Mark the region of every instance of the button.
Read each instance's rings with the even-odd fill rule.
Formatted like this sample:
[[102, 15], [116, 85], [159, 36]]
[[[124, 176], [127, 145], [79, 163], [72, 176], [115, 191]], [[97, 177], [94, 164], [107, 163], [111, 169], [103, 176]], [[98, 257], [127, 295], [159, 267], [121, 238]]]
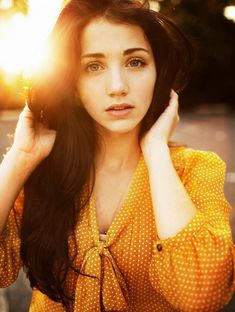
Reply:
[[158, 251], [162, 251], [163, 248], [161, 244], [157, 244], [157, 246], [156, 246]]

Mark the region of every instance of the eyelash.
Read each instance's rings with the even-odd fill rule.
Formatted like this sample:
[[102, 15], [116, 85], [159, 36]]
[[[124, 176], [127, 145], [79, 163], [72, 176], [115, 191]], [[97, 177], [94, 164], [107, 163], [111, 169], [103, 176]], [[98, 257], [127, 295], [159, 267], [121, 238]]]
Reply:
[[136, 66], [134, 67], [138, 67], [138, 68], [146, 65], [146, 63], [143, 59], [139, 58], [133, 58], [129, 60], [129, 64], [134, 61], [139, 62], [140, 66]]
[[[131, 62], [136, 61], [134, 62], [139, 62], [140, 66], [134, 66], [134, 68], [137, 68], [142, 67], [146, 65], [146, 63], [143, 59], [139, 58], [133, 58], [128, 61], [128, 66]], [[98, 65], [96, 66], [102, 67], [102, 65], [96, 62], [91, 62], [93, 63], [89, 63], [85, 68], [85, 71], [90, 72], [96, 72], [99, 70], [91, 70], [91, 67], [94, 65]]]
[[96, 72], [96, 69], [95, 71], [91, 70], [91, 68], [93, 65], [97, 65], [97, 66], [101, 67], [101, 65], [95, 62], [91, 62], [93, 63], [89, 63], [85, 68], [85, 71], [90, 72]]

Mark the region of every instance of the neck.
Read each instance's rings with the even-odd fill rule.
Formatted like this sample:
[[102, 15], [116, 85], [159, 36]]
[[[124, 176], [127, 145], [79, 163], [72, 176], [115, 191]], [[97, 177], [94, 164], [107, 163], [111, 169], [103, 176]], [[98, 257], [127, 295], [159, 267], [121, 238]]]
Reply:
[[122, 134], [112, 133], [108, 133], [102, 134], [99, 145], [96, 155], [95, 163], [97, 171], [107, 171], [111, 173], [118, 173], [123, 170], [128, 169], [135, 167], [137, 163], [141, 153], [141, 149], [139, 145], [138, 138], [138, 129], [127, 133]]

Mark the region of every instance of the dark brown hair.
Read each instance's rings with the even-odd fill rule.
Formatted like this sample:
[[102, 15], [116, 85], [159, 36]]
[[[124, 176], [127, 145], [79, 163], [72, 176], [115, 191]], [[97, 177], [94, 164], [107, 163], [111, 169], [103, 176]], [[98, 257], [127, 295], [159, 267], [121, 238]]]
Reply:
[[76, 247], [74, 230], [81, 211], [88, 200], [92, 189], [88, 192], [86, 187], [88, 183], [94, 184], [94, 159], [97, 146], [97, 135], [91, 118], [85, 110], [76, 93], [81, 32], [90, 21], [97, 17], [103, 17], [111, 22], [138, 25], [142, 28], [152, 48], [157, 68], [157, 79], [151, 105], [142, 122], [140, 136], [153, 125], [168, 103], [171, 89], [179, 91], [185, 86], [193, 56], [191, 46], [183, 34], [173, 22], [161, 14], [149, 9], [147, 1], [143, 2], [128, 0], [72, 0], [65, 6], [60, 15], [51, 36], [53, 55], [49, 70], [33, 84], [29, 97], [29, 107], [40, 121], [41, 116], [40, 111], [45, 112], [43, 121], [50, 127], [57, 130], [56, 140], [51, 153], [36, 169], [29, 178], [24, 187], [25, 197], [21, 231], [21, 256], [32, 286], [37, 288], [53, 300], [60, 302], [67, 306], [73, 298], [69, 298], [65, 288], [65, 282], [68, 270], [73, 269], [73, 261], [79, 251], [75, 249], [75, 254], [70, 254], [68, 242], [68, 236], [72, 237]]

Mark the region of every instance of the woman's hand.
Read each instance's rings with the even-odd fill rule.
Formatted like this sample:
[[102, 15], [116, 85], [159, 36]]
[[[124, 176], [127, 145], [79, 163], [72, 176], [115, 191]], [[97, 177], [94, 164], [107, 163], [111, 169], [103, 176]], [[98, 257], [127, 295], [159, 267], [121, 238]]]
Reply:
[[141, 148], [145, 159], [149, 159], [152, 154], [156, 154], [157, 145], [166, 146], [172, 134], [176, 127], [176, 126], [179, 121], [178, 108], [178, 96], [176, 92], [172, 90], [171, 93], [169, 104], [165, 110], [150, 129], [143, 137], [141, 141]]
[[11, 149], [17, 150], [19, 152], [23, 152], [23, 154], [33, 160], [38, 165], [42, 160], [48, 156], [51, 151], [55, 141], [56, 135], [56, 131], [49, 129], [42, 123], [37, 121], [33, 113], [29, 108], [27, 104], [26, 104], [19, 117], [14, 136], [14, 141]]

